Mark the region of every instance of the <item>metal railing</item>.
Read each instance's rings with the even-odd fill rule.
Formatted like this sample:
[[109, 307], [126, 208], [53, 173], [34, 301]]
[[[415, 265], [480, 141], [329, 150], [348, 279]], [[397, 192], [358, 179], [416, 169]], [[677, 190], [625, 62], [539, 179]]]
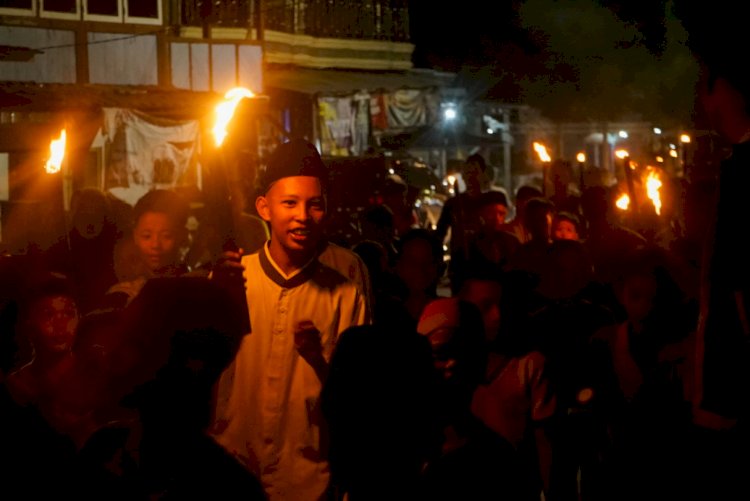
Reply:
[[407, 0], [264, 0], [260, 2], [253, 0], [181, 0], [180, 23], [186, 26], [203, 26], [207, 23], [213, 26], [238, 27], [254, 28], [256, 18], [255, 13], [258, 3], [262, 4], [264, 29], [317, 37], [375, 40], [383, 40], [401, 42], [409, 42], [409, 25], [408, 4]]

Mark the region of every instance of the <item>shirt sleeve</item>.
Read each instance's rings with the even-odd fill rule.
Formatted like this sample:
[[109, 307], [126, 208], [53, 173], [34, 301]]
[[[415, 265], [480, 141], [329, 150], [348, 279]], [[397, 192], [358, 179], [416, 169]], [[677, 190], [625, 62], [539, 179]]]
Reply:
[[531, 419], [536, 422], [541, 421], [550, 417], [554, 414], [556, 406], [556, 398], [551, 390], [545, 367], [545, 358], [540, 352], [533, 352], [525, 357], [524, 364], [524, 372], [531, 402]]

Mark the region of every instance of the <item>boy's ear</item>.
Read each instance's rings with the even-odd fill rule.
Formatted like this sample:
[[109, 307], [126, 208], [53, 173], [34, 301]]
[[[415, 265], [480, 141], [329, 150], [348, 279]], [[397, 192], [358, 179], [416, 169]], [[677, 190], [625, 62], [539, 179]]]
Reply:
[[255, 203], [256, 209], [261, 218], [266, 222], [270, 222], [270, 214], [268, 201], [265, 196], [258, 196]]

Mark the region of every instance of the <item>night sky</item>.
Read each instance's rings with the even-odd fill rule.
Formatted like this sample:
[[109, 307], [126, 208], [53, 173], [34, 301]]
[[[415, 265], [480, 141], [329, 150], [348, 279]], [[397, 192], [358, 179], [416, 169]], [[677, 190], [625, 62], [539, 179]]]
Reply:
[[672, 3], [661, 0], [646, 2], [579, 0], [566, 1], [538, 0], [489, 2], [466, 0], [449, 9], [426, 0], [410, 1], [411, 31], [415, 66], [458, 72], [460, 84], [467, 86], [471, 98], [489, 98], [512, 103], [525, 103], [538, 107], [551, 119], [570, 121], [605, 120], [649, 120], [669, 126], [689, 122], [692, 114], [697, 65], [688, 48], [685, 24]]

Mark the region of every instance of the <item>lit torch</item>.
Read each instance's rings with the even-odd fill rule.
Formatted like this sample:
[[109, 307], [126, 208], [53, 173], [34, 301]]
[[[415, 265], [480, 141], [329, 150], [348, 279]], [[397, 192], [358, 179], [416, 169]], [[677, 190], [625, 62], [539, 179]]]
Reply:
[[215, 109], [216, 113], [216, 120], [212, 132], [214, 136], [216, 146], [220, 147], [227, 135], [227, 127], [233, 116], [236, 108], [240, 101], [244, 98], [251, 98], [255, 95], [248, 89], [241, 87], [236, 87], [226, 92], [225, 96], [225, 101], [217, 105]]
[[[247, 88], [237, 87], [225, 92], [224, 101], [215, 106], [215, 121], [212, 130], [217, 151], [216, 162], [212, 170], [213, 202], [218, 231], [223, 238], [222, 251], [240, 252], [236, 238], [244, 205], [241, 179], [236, 161], [229, 162], [226, 157], [228, 153], [222, 146], [228, 134], [228, 127], [240, 102], [246, 98], [253, 98], [254, 94]], [[239, 313], [242, 320], [242, 332], [250, 332], [249, 316], [242, 276], [232, 270], [219, 268], [213, 277], [229, 291], [232, 303]]]
[[681, 134], [680, 139], [682, 146], [682, 166], [683, 174], [687, 170], [688, 166], [688, 152], [689, 144], [691, 143], [691, 139], [690, 135], [686, 134]]
[[579, 152], [576, 157], [578, 163], [579, 173], [579, 188], [582, 194], [583, 193], [585, 186], [584, 180], [584, 176], [586, 156], [584, 152]]
[[60, 172], [65, 154], [66, 144], [66, 130], [62, 129], [59, 137], [50, 142], [50, 155], [45, 165], [45, 171], [49, 174], [54, 174]]
[[628, 150], [620, 149], [615, 152], [616, 157], [622, 161], [624, 174], [627, 184], [629, 195], [629, 202], [632, 201], [634, 211], [638, 212], [638, 206], [633, 177], [632, 173], [633, 167], [630, 160]]
[[547, 164], [551, 162], [551, 158], [548, 152], [546, 147], [542, 144], [538, 142], [533, 142], [533, 147], [539, 158], [543, 164], [542, 167], [543, 178], [542, 183], [543, 193], [546, 197], [547, 188], [546, 190], [547, 180], [547, 170], [544, 164]]
[[543, 144], [537, 142], [533, 142], [533, 147], [535, 151], [538, 155], [540, 159], [543, 163], [547, 163], [551, 162], [551, 158], [546, 148]]
[[655, 170], [649, 170], [646, 181], [647, 196], [652, 202], [654, 206], [656, 214], [660, 216], [661, 212], [662, 202], [660, 196], [660, 189], [663, 184], [658, 174]]
[[630, 197], [625, 193], [624, 193], [616, 200], [615, 204], [617, 208], [624, 211], [628, 209], [630, 204]]

